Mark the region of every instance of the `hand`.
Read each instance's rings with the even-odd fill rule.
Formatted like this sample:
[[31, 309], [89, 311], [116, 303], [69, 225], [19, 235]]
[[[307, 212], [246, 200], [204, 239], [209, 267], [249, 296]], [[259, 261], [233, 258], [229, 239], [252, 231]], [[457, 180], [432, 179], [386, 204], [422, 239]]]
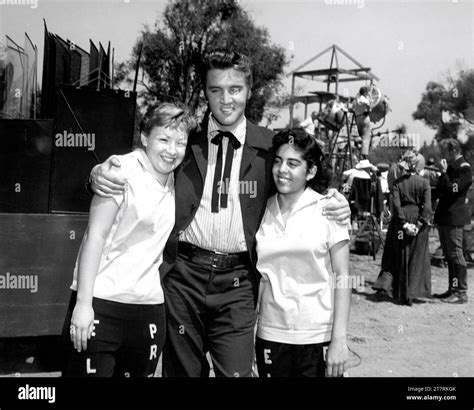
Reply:
[[403, 226], [407, 235], [410, 236], [416, 236], [419, 231], [419, 228], [414, 224], [409, 223], [405, 223]]
[[92, 184], [91, 186], [94, 193], [102, 197], [109, 197], [123, 193], [124, 190], [125, 180], [121, 174], [121, 165], [119, 159], [115, 156], [111, 156], [102, 164], [96, 165], [91, 172], [91, 180]]
[[326, 363], [326, 377], [341, 377], [344, 373], [346, 364], [348, 359], [349, 353], [345, 337], [342, 339], [332, 340], [330, 344], [327, 352]]
[[349, 205], [345, 197], [334, 188], [330, 188], [324, 198], [332, 200], [328, 204], [324, 206], [323, 211], [323, 215], [327, 216], [330, 220], [334, 220], [338, 223], [342, 225], [348, 225], [350, 222], [350, 217], [351, 213]]
[[444, 158], [440, 160], [440, 168], [442, 173], [445, 173], [447, 169], [448, 165], [446, 159], [444, 159]]
[[94, 329], [94, 312], [91, 304], [86, 304], [76, 303], [72, 316], [71, 321], [71, 328], [70, 336], [73, 343], [75, 349], [79, 352], [87, 349], [87, 340], [91, 338], [92, 333]]

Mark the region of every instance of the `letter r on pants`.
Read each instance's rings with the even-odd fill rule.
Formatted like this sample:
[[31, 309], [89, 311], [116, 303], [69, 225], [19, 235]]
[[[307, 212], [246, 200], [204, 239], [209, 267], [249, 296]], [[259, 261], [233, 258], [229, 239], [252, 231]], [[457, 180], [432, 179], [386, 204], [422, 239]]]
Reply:
[[157, 353], [158, 349], [156, 348], [159, 347], [155, 344], [150, 346], [150, 355], [149, 360], [151, 360], [155, 358], [157, 358]]

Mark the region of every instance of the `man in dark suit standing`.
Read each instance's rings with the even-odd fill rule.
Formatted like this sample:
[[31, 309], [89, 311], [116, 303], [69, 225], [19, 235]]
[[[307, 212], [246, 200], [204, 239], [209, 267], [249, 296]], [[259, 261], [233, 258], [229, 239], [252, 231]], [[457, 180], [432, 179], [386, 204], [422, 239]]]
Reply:
[[461, 154], [459, 142], [451, 138], [440, 141], [441, 154], [443, 158], [440, 163], [441, 171], [437, 187], [439, 199], [434, 218], [434, 223], [438, 225], [441, 245], [448, 264], [449, 286], [446, 292], [434, 296], [448, 303], [467, 303], [467, 265], [463, 253], [463, 226], [470, 223], [470, 211], [466, 197], [470, 186], [472, 182], [471, 169], [470, 165]]
[[[216, 376], [239, 377], [251, 377], [254, 354], [254, 333], [258, 292], [259, 274], [256, 270], [255, 236], [264, 213], [266, 202], [273, 188], [271, 172], [273, 157], [271, 150], [273, 132], [249, 122], [244, 115], [246, 104], [251, 95], [252, 73], [249, 58], [239, 53], [226, 50], [217, 50], [208, 54], [203, 62], [202, 81], [210, 112], [199, 131], [190, 136], [185, 160], [175, 173], [176, 218], [175, 225], [166, 247], [161, 272], [168, 320], [167, 337], [163, 354], [163, 375], [167, 377], [199, 376], [208, 378], [210, 369], [205, 353], [210, 352]], [[91, 174], [95, 193], [107, 194], [121, 188], [122, 182], [109, 172], [111, 165], [120, 165], [110, 158], [105, 164], [95, 167]], [[350, 211], [346, 200], [341, 194], [334, 192], [335, 202], [326, 212], [336, 220], [347, 223]]]

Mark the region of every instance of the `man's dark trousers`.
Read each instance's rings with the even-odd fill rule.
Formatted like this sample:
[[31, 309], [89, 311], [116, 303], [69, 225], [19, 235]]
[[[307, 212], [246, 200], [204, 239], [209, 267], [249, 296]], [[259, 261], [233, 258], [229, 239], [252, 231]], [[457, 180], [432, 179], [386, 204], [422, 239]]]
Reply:
[[254, 354], [254, 332], [256, 317], [257, 286], [255, 276], [244, 263], [239, 263], [231, 267], [223, 267], [211, 264], [207, 267], [201, 262], [197, 263], [190, 257], [178, 251], [178, 257], [175, 267], [164, 279], [165, 302], [167, 310], [167, 338], [163, 358], [163, 376], [168, 377], [208, 377], [210, 368], [205, 353], [209, 351], [212, 358], [215, 375], [227, 377], [251, 377]]

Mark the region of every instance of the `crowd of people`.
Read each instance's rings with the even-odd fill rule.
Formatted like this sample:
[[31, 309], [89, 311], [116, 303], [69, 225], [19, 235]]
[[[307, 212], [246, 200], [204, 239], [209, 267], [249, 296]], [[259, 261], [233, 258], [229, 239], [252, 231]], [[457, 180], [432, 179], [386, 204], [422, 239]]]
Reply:
[[[388, 229], [380, 274], [373, 288], [380, 292], [384, 292], [404, 304], [411, 305], [415, 299], [434, 296], [448, 303], [467, 303], [467, 264], [464, 257], [463, 240], [463, 227], [471, 224], [471, 211], [467, 197], [468, 191], [472, 181], [472, 174], [470, 165], [462, 155], [459, 142], [455, 139], [449, 138], [441, 141], [439, 145], [442, 159], [436, 169], [434, 159], [429, 159], [425, 168], [418, 172], [419, 157], [412, 151], [406, 152], [400, 162], [391, 167], [388, 177], [392, 215]], [[448, 268], [448, 290], [441, 294], [431, 295], [431, 261], [429, 249], [429, 232], [432, 225], [437, 227], [440, 243]]]
[[[466, 242], [463, 238], [463, 228], [471, 223], [471, 213], [467, 197], [472, 178], [471, 166], [462, 155], [459, 143], [454, 137], [440, 142], [441, 161], [436, 165], [434, 158], [429, 158], [425, 165], [425, 157], [419, 152], [408, 150], [399, 161], [384, 168], [375, 166], [369, 162], [368, 157], [371, 138], [371, 122], [369, 116], [372, 108], [368, 87], [361, 87], [351, 105], [361, 144], [360, 148], [355, 145], [349, 151], [359, 150], [360, 154], [355, 167], [341, 173], [342, 190], [350, 202], [352, 229], [357, 230], [368, 225], [364, 221], [365, 215], [372, 214], [382, 221], [382, 212], [388, 213], [391, 217], [387, 232], [380, 274], [373, 288], [380, 293], [384, 293], [403, 304], [411, 305], [414, 299], [431, 297], [431, 277], [429, 243], [429, 232], [436, 225], [439, 234], [440, 248], [448, 268], [449, 283], [447, 292], [433, 296], [449, 303], [465, 303], [467, 299], [466, 291], [467, 287], [465, 249]], [[315, 112], [311, 117], [301, 124], [305, 131], [316, 138], [322, 138], [321, 125]]]

